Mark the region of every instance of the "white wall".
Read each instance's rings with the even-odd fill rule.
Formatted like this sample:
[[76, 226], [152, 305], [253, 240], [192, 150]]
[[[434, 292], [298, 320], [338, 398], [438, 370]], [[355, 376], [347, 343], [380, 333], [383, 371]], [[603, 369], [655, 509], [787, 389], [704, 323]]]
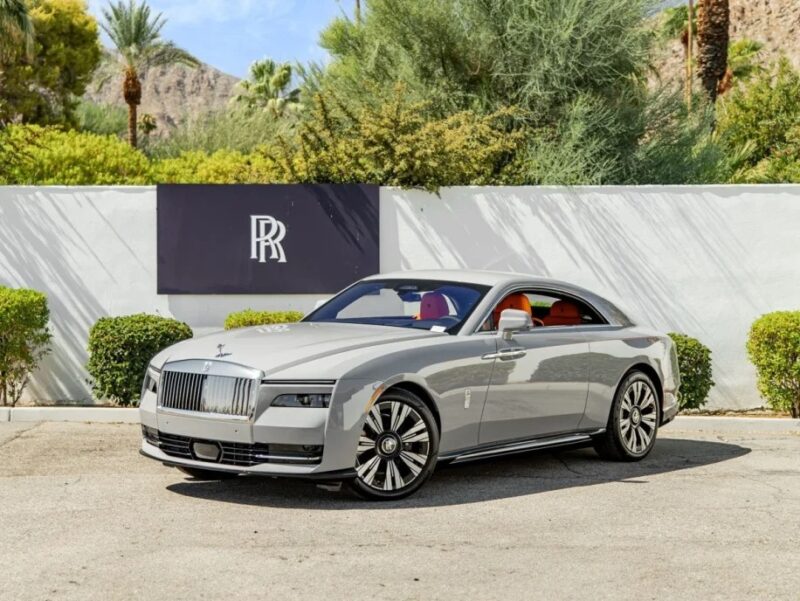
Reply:
[[[800, 309], [800, 186], [739, 186], [735, 187], [553, 188], [450, 188], [436, 196], [421, 191], [381, 190], [381, 270], [445, 267], [464, 267], [527, 272], [572, 281], [618, 301], [638, 321], [696, 336], [713, 349], [717, 384], [710, 403], [715, 407], [759, 406], [753, 371], [745, 357], [744, 342], [750, 323], [761, 313], [779, 309]], [[48, 293], [54, 333], [53, 352], [34, 378], [28, 401], [83, 402], [90, 398], [85, 369], [87, 332], [100, 316], [152, 311], [186, 321], [200, 334], [219, 328], [228, 312], [244, 308], [310, 310], [316, 296], [177, 296], [156, 294], [156, 188], [116, 188], [0, 187], [0, 285], [31, 287]]]
[[156, 277], [156, 187], [0, 187], [0, 285], [29, 287], [47, 293], [54, 336], [51, 352], [35, 375], [23, 402], [43, 402], [50, 401], [83, 403], [92, 399], [85, 367], [88, 358], [86, 350], [89, 329], [99, 317], [145, 312], [174, 317], [186, 322], [200, 335], [221, 327], [227, 313], [245, 308], [310, 310], [317, 297], [300, 296], [204, 296], [158, 295]]
[[441, 191], [441, 198], [419, 191], [382, 190], [381, 230], [382, 270], [457, 267], [523, 272], [562, 279], [584, 286], [617, 302], [634, 320], [667, 331], [679, 331], [697, 337], [713, 350], [715, 387], [710, 398], [709, 407], [742, 408], [762, 405], [755, 387], [755, 373], [745, 355], [745, 341], [751, 322], [765, 312], [786, 309], [800, 310], [800, 186], [708, 186], [702, 187], [452, 188]]

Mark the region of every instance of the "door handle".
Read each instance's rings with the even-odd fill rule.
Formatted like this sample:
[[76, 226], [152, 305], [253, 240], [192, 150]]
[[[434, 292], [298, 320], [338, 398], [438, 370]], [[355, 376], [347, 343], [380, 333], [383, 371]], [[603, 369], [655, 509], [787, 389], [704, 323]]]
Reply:
[[506, 348], [508, 349], [503, 349], [495, 353], [484, 354], [481, 359], [488, 360], [498, 359], [503, 360], [511, 360], [521, 358], [525, 356], [528, 352], [523, 348]]

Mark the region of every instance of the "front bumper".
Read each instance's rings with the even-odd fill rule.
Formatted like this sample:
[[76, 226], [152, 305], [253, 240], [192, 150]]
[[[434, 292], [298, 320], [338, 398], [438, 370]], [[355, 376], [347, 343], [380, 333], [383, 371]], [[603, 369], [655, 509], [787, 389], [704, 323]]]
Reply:
[[257, 466], [243, 467], [190, 459], [180, 459], [166, 454], [157, 447], [143, 439], [140, 454], [148, 458], [156, 460], [164, 465], [172, 467], [184, 467], [238, 474], [247, 474], [267, 477], [294, 478], [323, 481], [342, 480], [353, 478], [356, 476], [355, 468], [351, 468], [335, 471], [319, 471], [312, 467], [302, 466], [308, 469], [297, 469], [298, 465], [262, 464]]
[[[329, 409], [271, 407], [270, 403], [276, 395], [295, 391], [297, 385], [263, 386], [253, 415], [247, 418], [229, 417], [160, 408], [155, 394], [146, 391], [140, 402], [140, 416], [143, 430], [150, 434], [143, 436], [140, 453], [167, 465], [223, 472], [278, 477], [293, 477], [324, 480], [342, 479], [354, 476], [354, 463], [358, 441], [363, 424], [365, 408], [374, 390], [372, 382], [359, 381], [337, 382]], [[219, 446], [221, 453], [216, 460], [203, 459], [194, 452], [194, 443], [206, 443]], [[184, 446], [175, 447], [176, 441]]]
[[679, 405], [676, 394], [669, 392], [665, 392], [662, 413], [661, 426], [665, 425], [674, 420], [678, 413], [679, 409]]

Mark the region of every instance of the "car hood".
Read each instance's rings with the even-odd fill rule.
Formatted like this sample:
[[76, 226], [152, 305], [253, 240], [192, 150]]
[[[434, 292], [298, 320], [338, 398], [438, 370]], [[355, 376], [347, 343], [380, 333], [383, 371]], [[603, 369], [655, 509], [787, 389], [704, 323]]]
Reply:
[[361, 350], [372, 356], [371, 350], [378, 346], [392, 343], [439, 336], [447, 336], [447, 334], [416, 329], [358, 324], [310, 322], [260, 326], [221, 332], [183, 341], [160, 352], [150, 363], [159, 370], [168, 362], [191, 359], [197, 359], [230, 362], [262, 370], [267, 377], [278, 376], [282, 371], [326, 358], [327, 369], [320, 370], [318, 365], [315, 373], [310, 373], [307, 377], [316, 379], [321, 377], [335, 379], [342, 375], [335, 373], [336, 356]]

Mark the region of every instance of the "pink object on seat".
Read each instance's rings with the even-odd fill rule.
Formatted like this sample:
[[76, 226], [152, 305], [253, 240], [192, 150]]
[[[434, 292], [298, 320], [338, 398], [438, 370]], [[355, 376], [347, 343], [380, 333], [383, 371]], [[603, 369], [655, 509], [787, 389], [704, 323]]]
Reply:
[[421, 300], [419, 318], [421, 320], [435, 320], [449, 315], [449, 310], [446, 298], [443, 294], [436, 292], [429, 292], [424, 295]]

